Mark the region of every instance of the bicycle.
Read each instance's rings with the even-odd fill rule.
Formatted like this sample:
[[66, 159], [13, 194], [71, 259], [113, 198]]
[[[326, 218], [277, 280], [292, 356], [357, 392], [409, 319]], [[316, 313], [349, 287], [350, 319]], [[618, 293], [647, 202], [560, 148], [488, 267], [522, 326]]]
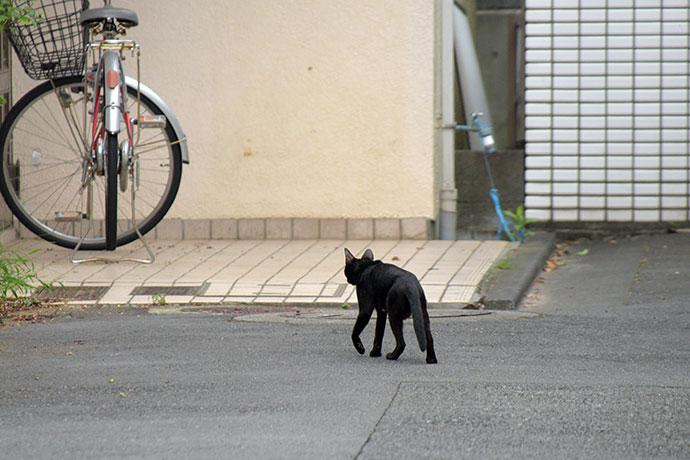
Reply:
[[[183, 163], [189, 163], [186, 137], [173, 113], [160, 97], [140, 81], [140, 48], [136, 42], [122, 38], [128, 29], [139, 24], [135, 11], [112, 7], [109, 0], [105, 0], [103, 7], [90, 9], [87, 0], [42, 1], [36, 8], [42, 17], [32, 25], [15, 25], [8, 31], [11, 42], [27, 74], [35, 80], [48, 79], [25, 94], [10, 110], [0, 129], [0, 191], [12, 212], [23, 225], [37, 235], [60, 246], [74, 249], [72, 261], [77, 250], [113, 250], [138, 238], [143, 242], [152, 263], [154, 256], [143, 238], [163, 217], [172, 205], [179, 188]], [[136, 56], [137, 79], [125, 75], [122, 65], [127, 53]]]

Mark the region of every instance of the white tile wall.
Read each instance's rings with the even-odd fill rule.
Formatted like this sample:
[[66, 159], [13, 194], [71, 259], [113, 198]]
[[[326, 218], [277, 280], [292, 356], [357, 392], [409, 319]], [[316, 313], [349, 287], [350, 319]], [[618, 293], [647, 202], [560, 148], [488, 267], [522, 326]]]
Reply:
[[684, 0], [525, 0], [526, 120], [526, 203], [528, 216], [543, 220], [592, 221], [630, 221], [689, 220], [690, 138], [690, 50], [690, 2]]

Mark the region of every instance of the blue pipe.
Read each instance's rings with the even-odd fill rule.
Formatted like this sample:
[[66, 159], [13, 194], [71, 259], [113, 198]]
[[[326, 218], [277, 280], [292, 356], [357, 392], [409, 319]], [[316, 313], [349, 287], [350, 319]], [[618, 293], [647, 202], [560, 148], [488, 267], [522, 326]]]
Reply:
[[509, 229], [509, 226], [505, 219], [501, 206], [498, 191], [496, 188], [487, 154], [495, 152], [495, 144], [490, 126], [486, 123], [482, 122], [480, 118], [481, 113], [473, 113], [472, 118], [471, 125], [455, 125], [451, 127], [457, 130], [477, 132], [481, 140], [483, 158], [490, 185], [490, 196], [493, 202], [495, 210], [499, 220], [497, 234], [497, 239], [501, 239], [502, 232], [505, 232], [506, 236], [512, 241], [516, 241], [515, 237]]

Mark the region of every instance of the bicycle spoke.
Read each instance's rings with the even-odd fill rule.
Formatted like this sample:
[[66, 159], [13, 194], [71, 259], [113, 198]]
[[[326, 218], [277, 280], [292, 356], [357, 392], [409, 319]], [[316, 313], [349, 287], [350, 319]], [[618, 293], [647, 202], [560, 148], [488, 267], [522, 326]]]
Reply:
[[[82, 131], [81, 126], [84, 125], [77, 120], [77, 116], [75, 116], [73, 107], [77, 104], [73, 104], [70, 108], [70, 117], [73, 125], [76, 132], [76, 138], [81, 140], [83, 145], [82, 148], [86, 151], [88, 151], [89, 147], [87, 140], [86, 134]], [[83, 112], [82, 115], [83, 117]]]
[[[44, 126], [48, 125], [48, 121], [40, 115], [38, 116], [43, 119], [45, 124], [41, 125], [36, 124], [33, 120], [24, 120], [31, 124], [33, 128], [31, 129], [25, 128], [21, 126], [16, 127], [15, 131], [23, 132], [32, 137], [37, 138], [75, 152], [78, 153], [70, 143], [67, 139], [63, 138], [64, 143], [55, 142], [57, 140], [53, 137], [48, 137], [51, 135], [47, 131], [40, 129]], [[36, 131], [40, 131], [39, 130], [46, 134], [43, 136], [39, 136]]]
[[54, 180], [49, 183], [35, 185], [31, 187], [27, 187], [23, 190], [26, 192], [33, 190], [33, 194], [24, 200], [27, 204], [36, 203], [42, 196], [46, 196], [43, 200], [32, 206], [32, 208], [37, 209], [44, 205], [50, 198], [56, 196], [55, 189], [61, 185], [59, 184], [67, 184], [74, 176], [70, 175], [68, 176], [64, 176]]
[[[54, 85], [54, 93], [62, 110], [63, 115], [74, 140], [77, 145], [86, 148], [87, 146], [86, 140], [82, 133], [80, 133], [79, 125], [74, 118], [74, 115], [68, 116], [68, 111], [70, 107], [66, 107], [57, 89]], [[71, 99], [71, 96], [67, 95], [72, 103], [73, 106], [75, 101]]]
[[163, 148], [167, 148], [180, 142], [170, 143], [165, 140], [161, 140], [159, 141], [155, 141], [144, 144], [138, 144], [136, 147], [136, 152], [140, 155], [148, 152], [157, 150]]
[[[60, 123], [55, 116], [54, 112], [48, 104], [46, 98], [42, 98], [41, 103], [43, 106], [43, 110], [34, 109], [35, 114], [40, 118], [43, 123], [42, 127], [43, 126], [49, 128], [51, 132], [46, 131], [46, 135], [50, 135], [58, 137], [62, 139], [66, 143], [64, 144], [70, 145], [71, 143], [67, 137], [62, 131], [58, 129]], [[52, 123], [43, 115], [45, 114], [49, 115], [52, 119]]]
[[39, 193], [32, 195], [29, 200], [45, 191], [51, 190], [54, 186], [56, 184], [70, 178], [75, 176], [79, 172], [75, 170], [75, 172], [58, 177], [50, 180], [46, 182], [41, 182], [34, 185], [22, 187], [22, 192], [26, 193], [39, 187], [43, 187]]
[[[61, 131], [55, 127], [61, 126], [61, 124], [56, 117], [54, 112], [48, 105], [45, 97], [42, 101], [47, 113], [48, 113], [53, 120], [55, 124], [53, 126], [55, 131], [58, 136], [62, 138], [64, 142], [68, 145], [72, 145], [71, 150], [77, 153], [81, 150], [74, 147], [68, 137]], [[81, 144], [75, 136], [74, 138], [74, 133], [72, 131], [73, 140], [78, 148]], [[68, 125], [69, 127], [69, 119], [64, 115]], [[63, 116], [64, 114], [64, 108], [63, 110]]]
[[[97, 180], [92, 182], [94, 190], [92, 192], [94, 196], [92, 197], [94, 210], [101, 210], [105, 209], [104, 199], [105, 193], [105, 186], [102, 180]], [[104, 216], [100, 212], [98, 216], [98, 220], [103, 220]], [[95, 216], [91, 216], [92, 220]]]
[[[149, 143], [153, 141], [161, 140], [165, 140], [166, 138], [164, 130], [160, 129], [139, 129], [138, 134], [139, 134], [138, 145]], [[142, 133], [146, 133], [145, 135]]]
[[[144, 166], [140, 166], [140, 171], [152, 173], [156, 175], [160, 175], [163, 174], [167, 175], [167, 170], [162, 168], [165, 168], [165, 166], [161, 166], [159, 163], [158, 165]], [[146, 176], [149, 177], [151, 176]]]
[[75, 160], [71, 160], [67, 161], [43, 161], [40, 163], [44, 166], [40, 168], [36, 167], [32, 168], [32, 171], [22, 173], [22, 177], [25, 178], [33, 176], [52, 169], [57, 168], [61, 166], [69, 166], [75, 164]]
[[153, 189], [150, 185], [146, 185], [142, 184], [140, 188], [146, 191], [150, 191], [150, 194], [142, 194], [142, 196], [137, 196], [137, 202], [143, 201], [146, 204], [152, 209], [154, 208], [156, 204], [151, 202], [147, 197], [150, 195], [155, 197], [160, 193], [160, 189]]
[[43, 115], [37, 112], [37, 117], [40, 118], [40, 124], [32, 119], [26, 119], [22, 121], [29, 125], [28, 127], [19, 126], [15, 128], [15, 130], [54, 144], [70, 149], [73, 148], [69, 145], [68, 141], [61, 136], [59, 136], [64, 143], [56, 142], [59, 140], [49, 132], [43, 128], [49, 125], [48, 122]]
[[[79, 197], [83, 193], [80, 191], [75, 191], [72, 195], [68, 202], [66, 206], [62, 206], [56, 211], [81, 211], [81, 208], [75, 208], [71, 206]], [[65, 194], [61, 191], [60, 196], [57, 196], [52, 206], [50, 206], [44, 218], [44, 222], [48, 222], [50, 212], [56, 209], [58, 200]], [[63, 187], [63, 191], [67, 191], [67, 187]]]
[[[41, 207], [52, 197], [54, 197], [53, 204], [49, 206], [44, 218], [44, 222], [48, 220], [48, 214], [55, 209], [55, 206], [60, 199], [67, 190], [67, 185], [71, 180], [73, 176], [70, 176], [65, 179], [59, 187], [60, 192], [56, 195], [51, 195], [38, 206]], [[64, 209], [61, 210], [64, 211]], [[74, 192], [77, 193], [79, 192]], [[38, 207], [37, 210], [38, 212]]]

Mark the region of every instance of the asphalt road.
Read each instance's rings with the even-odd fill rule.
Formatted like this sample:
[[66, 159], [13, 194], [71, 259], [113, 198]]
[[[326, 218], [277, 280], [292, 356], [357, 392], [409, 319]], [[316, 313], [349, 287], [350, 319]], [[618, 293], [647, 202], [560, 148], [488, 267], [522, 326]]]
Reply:
[[[678, 234], [578, 243], [562, 259], [563, 264], [535, 284], [522, 309], [540, 313], [542, 317], [500, 316], [437, 319], [432, 322], [439, 364], [427, 365], [415, 344], [411, 327], [406, 325], [407, 349], [398, 362], [358, 355], [350, 343], [351, 321], [268, 323], [232, 321], [228, 315], [154, 315], [132, 309], [119, 312], [88, 312], [48, 323], [0, 329], [0, 458], [207, 458], [300, 459], [515, 458], [546, 459], [563, 458], [690, 459], [690, 235]], [[374, 335], [372, 323], [362, 339], [369, 350]], [[392, 334], [387, 330], [384, 351], [393, 348]]]

